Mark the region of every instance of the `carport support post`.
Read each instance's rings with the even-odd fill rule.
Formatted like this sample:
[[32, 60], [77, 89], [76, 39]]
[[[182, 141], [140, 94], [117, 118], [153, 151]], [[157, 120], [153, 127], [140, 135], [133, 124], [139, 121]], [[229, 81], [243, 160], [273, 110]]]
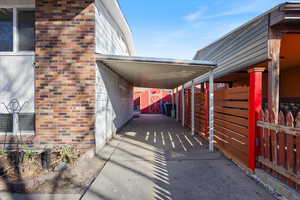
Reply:
[[178, 87], [176, 89], [176, 94], [175, 92], [176, 98], [176, 121], [180, 120], [179, 119], [179, 100]]
[[191, 97], [191, 129], [192, 135], [195, 135], [195, 119], [194, 121], [195, 117], [195, 84], [194, 80], [192, 80]]
[[256, 167], [256, 159], [258, 155], [259, 151], [259, 147], [257, 143], [257, 142], [259, 135], [259, 130], [256, 124], [260, 117], [260, 112], [262, 108], [262, 74], [265, 69], [266, 68], [254, 68], [247, 70], [250, 75], [250, 88], [249, 111], [249, 151], [249, 168], [254, 171]]
[[182, 86], [182, 126], [184, 126], [185, 118], [185, 89], [183, 84]]
[[175, 108], [174, 95], [174, 89], [172, 89], [171, 98], [172, 109], [171, 110], [171, 118], [172, 118], [176, 117], [174, 116]]
[[212, 153], [214, 150], [214, 76], [213, 71], [210, 71], [209, 74], [209, 149]]

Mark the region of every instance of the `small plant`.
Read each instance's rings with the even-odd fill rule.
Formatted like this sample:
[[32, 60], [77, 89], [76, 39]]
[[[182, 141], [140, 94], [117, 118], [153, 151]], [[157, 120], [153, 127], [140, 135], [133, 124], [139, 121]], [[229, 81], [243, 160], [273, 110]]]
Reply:
[[3, 150], [0, 150], [0, 157], [6, 157], [7, 156], [7, 152]]
[[54, 167], [58, 164], [63, 162], [67, 164], [72, 164], [76, 161], [75, 160], [79, 158], [80, 154], [80, 152], [73, 146], [64, 146], [60, 147], [57, 147], [52, 151], [55, 156], [54, 157], [52, 161], [51, 166]]
[[35, 160], [37, 158], [38, 154], [37, 152], [30, 151], [26, 151], [28, 152], [25, 152], [24, 158], [26, 162]]
[[60, 154], [63, 162], [68, 163], [73, 163], [79, 156], [78, 152], [76, 150], [73, 146], [65, 146], [60, 149]]
[[26, 151], [24, 155], [24, 161], [23, 165], [21, 169], [22, 169], [22, 176], [25, 177], [37, 177], [40, 172], [39, 154], [36, 152], [30, 151]]

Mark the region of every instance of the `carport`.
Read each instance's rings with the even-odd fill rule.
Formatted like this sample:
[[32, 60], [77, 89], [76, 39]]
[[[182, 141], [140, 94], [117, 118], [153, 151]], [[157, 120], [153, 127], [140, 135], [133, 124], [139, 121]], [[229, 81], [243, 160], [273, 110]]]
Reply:
[[[194, 113], [195, 105], [194, 99], [195, 91], [194, 79], [202, 75], [209, 73], [209, 121], [209, 140], [210, 142], [209, 147], [210, 151], [213, 151], [214, 126], [214, 80], [213, 70], [218, 64], [207, 61], [174, 59], [164, 58], [142, 57], [125, 56], [107, 55], [97, 54], [97, 62], [101, 62], [113, 71], [118, 74], [131, 83], [135, 87], [155, 88], [164, 89], [170, 89], [178, 91], [178, 87], [182, 87], [184, 91], [184, 84], [190, 82], [192, 86], [191, 97], [192, 101], [191, 106], [192, 111], [191, 114], [191, 132], [193, 136], [195, 133]], [[176, 92], [176, 99], [172, 98], [172, 104], [176, 104], [176, 109], [173, 105], [173, 111], [175, 111], [178, 121], [179, 105], [178, 107], [179, 99], [178, 92]], [[183, 110], [185, 107], [184, 97], [181, 101]], [[184, 120], [181, 121], [184, 125]]]

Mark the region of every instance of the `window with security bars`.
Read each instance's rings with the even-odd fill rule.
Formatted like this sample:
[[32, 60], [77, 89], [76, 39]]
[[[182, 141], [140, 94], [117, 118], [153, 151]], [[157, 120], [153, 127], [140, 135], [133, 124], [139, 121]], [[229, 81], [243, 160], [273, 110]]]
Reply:
[[33, 132], [35, 129], [35, 114], [27, 113], [22, 113], [20, 114], [19, 115], [19, 127], [20, 131], [31, 132]]
[[[29, 113], [20, 113], [18, 117], [19, 121], [19, 130], [22, 132], [34, 132], [35, 130], [35, 114]], [[13, 115], [11, 114], [0, 114], [0, 132], [3, 133], [12, 133], [13, 131]]]
[[13, 115], [11, 114], [0, 114], [0, 132], [13, 132]]

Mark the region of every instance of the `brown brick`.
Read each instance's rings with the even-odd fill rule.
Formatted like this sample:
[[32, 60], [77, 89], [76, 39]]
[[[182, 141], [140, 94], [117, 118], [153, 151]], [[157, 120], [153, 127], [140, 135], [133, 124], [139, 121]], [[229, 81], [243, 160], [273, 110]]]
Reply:
[[95, 141], [94, 129], [95, 125], [95, 84], [96, 80], [95, 35], [95, 11], [94, 0], [62, 0], [58, 1], [50, 0], [44, 0], [40, 1], [36, 1], [36, 15], [37, 19], [36, 26], [36, 66], [37, 64], [36, 77], [36, 136], [35, 141], [40, 143], [61, 144], [71, 144], [78, 145], [79, 148], [89, 148], [94, 147]]

